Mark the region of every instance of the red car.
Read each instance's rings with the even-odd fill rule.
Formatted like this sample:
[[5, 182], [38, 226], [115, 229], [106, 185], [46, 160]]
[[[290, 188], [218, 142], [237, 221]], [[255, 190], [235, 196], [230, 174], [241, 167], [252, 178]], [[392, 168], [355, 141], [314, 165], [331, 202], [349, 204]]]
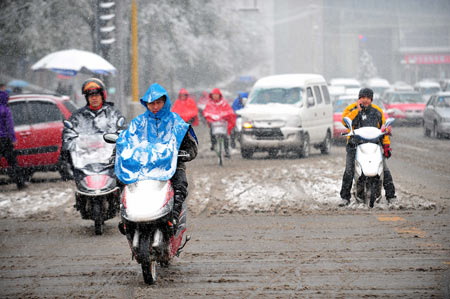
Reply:
[[[358, 95], [343, 95], [333, 102], [333, 139], [336, 141], [345, 141], [347, 137], [341, 135], [348, 132], [346, 127], [342, 123], [342, 114], [347, 106], [351, 104], [356, 102], [358, 98]], [[383, 104], [378, 98], [374, 98], [372, 102], [383, 110], [385, 119], [389, 117]]]
[[[64, 96], [37, 94], [12, 95], [9, 100], [8, 105], [11, 110], [14, 122], [14, 126], [17, 142], [15, 147], [18, 163], [20, 167], [24, 168], [25, 179], [29, 180], [35, 171], [59, 171], [62, 177], [66, 175], [64, 166], [61, 162], [60, 158], [62, 139], [63, 120], [68, 119], [77, 108], [74, 103], [70, 101], [68, 97]], [[9, 166], [3, 157], [0, 161], [0, 174], [8, 174], [8, 170]]]
[[426, 104], [419, 93], [410, 91], [386, 91], [383, 97], [383, 102], [387, 110], [388, 114], [396, 119], [396, 123], [410, 123], [421, 124], [423, 120], [423, 115]]

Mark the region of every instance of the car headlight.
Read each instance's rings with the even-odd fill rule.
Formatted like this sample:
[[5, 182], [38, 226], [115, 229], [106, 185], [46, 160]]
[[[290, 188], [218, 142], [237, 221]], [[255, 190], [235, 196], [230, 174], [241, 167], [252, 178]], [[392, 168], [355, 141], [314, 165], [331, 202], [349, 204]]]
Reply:
[[252, 123], [248, 121], [244, 121], [242, 124], [242, 128], [246, 129], [250, 129], [254, 126], [253, 125]]

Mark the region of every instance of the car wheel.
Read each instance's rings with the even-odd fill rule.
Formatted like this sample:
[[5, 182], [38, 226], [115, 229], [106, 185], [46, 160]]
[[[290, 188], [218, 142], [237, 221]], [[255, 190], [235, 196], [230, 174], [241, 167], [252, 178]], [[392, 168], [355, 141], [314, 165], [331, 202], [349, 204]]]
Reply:
[[308, 158], [310, 153], [310, 148], [309, 135], [305, 133], [302, 137], [302, 145], [299, 151], [299, 156], [302, 158]]
[[331, 150], [331, 135], [328, 131], [324, 141], [321, 145], [320, 150], [322, 154], [329, 154]]
[[58, 171], [63, 181], [73, 180], [73, 171], [70, 164], [66, 161], [61, 161], [59, 165]]
[[241, 154], [242, 158], [247, 159], [251, 159], [253, 155], [253, 151], [250, 149], [245, 149], [241, 148]]

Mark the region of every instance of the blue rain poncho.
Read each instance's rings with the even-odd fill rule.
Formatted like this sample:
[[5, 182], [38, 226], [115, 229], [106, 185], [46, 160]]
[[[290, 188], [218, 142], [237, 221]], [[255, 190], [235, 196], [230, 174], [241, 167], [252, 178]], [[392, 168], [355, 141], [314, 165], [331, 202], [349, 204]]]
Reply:
[[[183, 139], [189, 128], [189, 124], [182, 120], [180, 116], [170, 111], [171, 104], [166, 90], [158, 84], [154, 82], [149, 88], [143, 98], [140, 99], [141, 104], [146, 108], [146, 112], [138, 116], [131, 121], [127, 130], [121, 133], [116, 143], [116, 155], [115, 172], [118, 179], [123, 183], [128, 184], [142, 180], [170, 180], [175, 173], [177, 165], [178, 151]], [[165, 104], [162, 109], [155, 114], [148, 109], [146, 104], [154, 101], [165, 95], [166, 97]]]

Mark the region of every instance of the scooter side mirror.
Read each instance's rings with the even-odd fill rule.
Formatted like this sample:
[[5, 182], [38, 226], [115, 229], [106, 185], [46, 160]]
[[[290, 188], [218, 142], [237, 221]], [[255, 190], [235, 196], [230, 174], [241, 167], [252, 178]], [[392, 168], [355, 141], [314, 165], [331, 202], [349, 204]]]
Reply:
[[73, 130], [73, 125], [70, 121], [66, 120], [63, 121], [64, 127], [65, 127], [69, 129]]
[[343, 120], [346, 125], [346, 127], [352, 131], [352, 120], [348, 117], [344, 117], [344, 119]]
[[116, 143], [116, 142], [119, 137], [120, 136], [114, 133], [107, 133], [103, 135], [103, 138], [106, 143], [108, 143], [112, 144]]
[[122, 129], [124, 126], [125, 122], [125, 118], [123, 116], [121, 117], [117, 120], [116, 125], [119, 129]]
[[395, 120], [395, 118], [388, 118], [385, 122], [385, 127], [387, 127], [391, 125], [392, 125]]

